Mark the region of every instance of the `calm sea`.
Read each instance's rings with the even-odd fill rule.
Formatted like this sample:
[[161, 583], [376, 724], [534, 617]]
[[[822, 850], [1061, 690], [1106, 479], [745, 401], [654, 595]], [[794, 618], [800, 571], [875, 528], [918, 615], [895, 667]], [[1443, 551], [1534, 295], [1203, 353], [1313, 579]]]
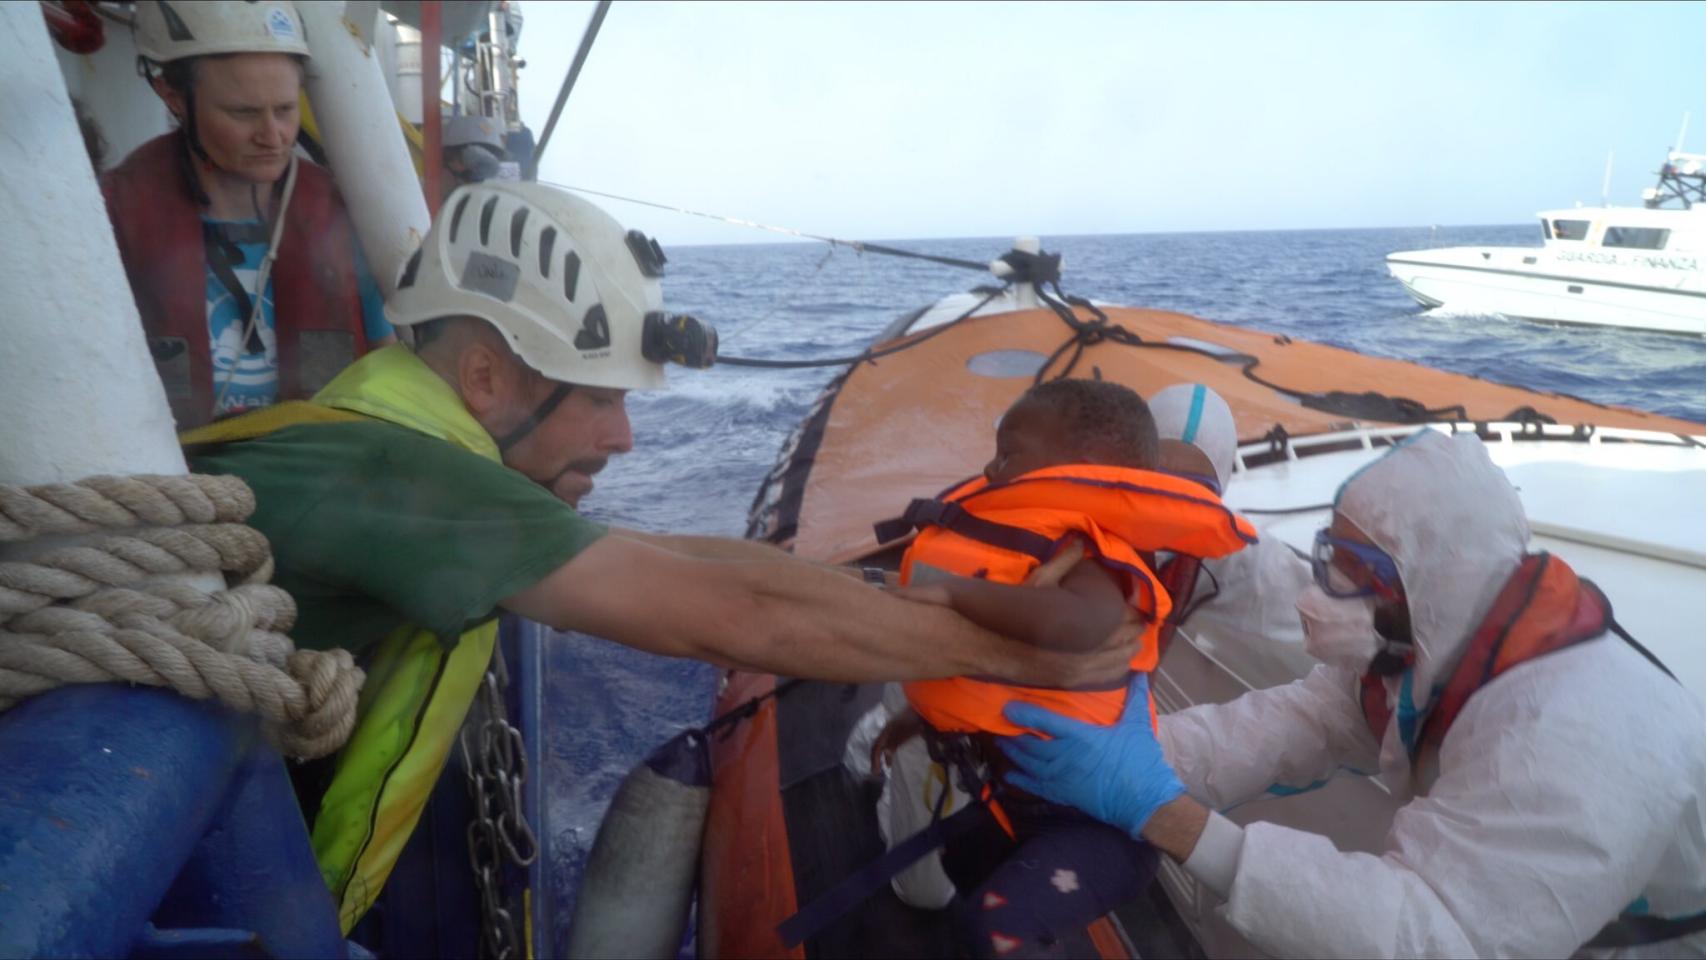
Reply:
[[[1608, 329], [1553, 328], [1494, 317], [1423, 312], [1384, 271], [1383, 256], [1397, 250], [1468, 244], [1539, 245], [1535, 226], [1519, 226], [1045, 237], [1044, 249], [1064, 254], [1062, 289], [1096, 299], [1172, 310], [1492, 379], [1706, 422], [1706, 341]], [[739, 535], [758, 482], [833, 370], [768, 371], [719, 368], [701, 373], [672, 370], [670, 390], [628, 399], [637, 444], [633, 453], [612, 462], [583, 506], [588, 514], [612, 524], [663, 531]], [[717, 324], [724, 354], [792, 359], [856, 353], [895, 316], [990, 279], [968, 271], [814, 244], [759, 244], [674, 248], [664, 283], [667, 305]], [[595, 639], [565, 635], [552, 657], [558, 669], [548, 692], [553, 719], [547, 778], [550, 832], [564, 870], [553, 896], [563, 903], [610, 795], [626, 769], [677, 729], [704, 720], [714, 674], [708, 668], [653, 658]], [[904, 248], [981, 262], [1008, 250], [1012, 237], [890, 242]]]

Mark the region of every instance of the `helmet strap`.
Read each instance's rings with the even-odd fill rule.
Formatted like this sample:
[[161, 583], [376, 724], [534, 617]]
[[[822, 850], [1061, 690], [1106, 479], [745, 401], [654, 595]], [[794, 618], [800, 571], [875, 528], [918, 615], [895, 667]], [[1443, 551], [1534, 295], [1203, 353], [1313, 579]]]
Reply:
[[536, 429], [543, 421], [552, 415], [573, 390], [573, 384], [559, 383], [553, 392], [521, 424], [496, 441], [500, 453], [506, 452]]
[[190, 194], [198, 206], [208, 207], [212, 201], [202, 183], [195, 161], [199, 159], [211, 166], [218, 167], [200, 143], [196, 120], [196, 105], [193, 78], [184, 93], [184, 116], [179, 120], [188, 150], [184, 157], [184, 170]]

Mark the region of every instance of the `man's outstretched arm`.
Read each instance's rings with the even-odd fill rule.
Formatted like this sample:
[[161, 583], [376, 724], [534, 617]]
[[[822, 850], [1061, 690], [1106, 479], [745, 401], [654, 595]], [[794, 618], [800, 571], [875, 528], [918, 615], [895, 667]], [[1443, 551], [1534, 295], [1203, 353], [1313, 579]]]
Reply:
[[902, 588], [901, 596], [948, 606], [977, 624], [1040, 648], [1069, 651], [1095, 651], [1131, 612], [1113, 576], [1092, 560], [1081, 560], [1055, 584], [1010, 585], [969, 577], [953, 577], [921, 586]]
[[831, 571], [783, 555], [745, 560], [705, 560], [625, 536], [605, 536], [530, 588], [505, 599], [502, 607], [557, 628], [584, 631], [658, 654], [700, 659], [725, 666], [842, 682], [925, 679], [973, 673], [1040, 685], [1074, 686], [1123, 678], [1137, 625], [1122, 626], [1101, 650], [1074, 655], [1038, 650], [979, 627], [945, 607], [908, 602]]

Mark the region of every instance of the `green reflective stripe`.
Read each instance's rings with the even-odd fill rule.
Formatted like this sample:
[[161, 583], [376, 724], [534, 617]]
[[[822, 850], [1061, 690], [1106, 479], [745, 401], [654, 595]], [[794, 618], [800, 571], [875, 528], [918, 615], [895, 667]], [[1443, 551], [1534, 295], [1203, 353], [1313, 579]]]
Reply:
[[[421, 815], [484, 676], [497, 639], [498, 623], [491, 621], [464, 633], [449, 650], [430, 632], [413, 625], [400, 626], [376, 646], [368, 664], [354, 731], [336, 759], [333, 777], [311, 826], [311, 841], [325, 881], [337, 899], [341, 926], [346, 934], [376, 899]], [[370, 353], [346, 369], [308, 403], [279, 405], [263, 420], [248, 421], [242, 431], [231, 427], [190, 438], [205, 444], [251, 439], [298, 424], [342, 420], [356, 413], [423, 433], [495, 462], [501, 462], [495, 442], [473, 418], [448, 384], [405, 347], [394, 346]]]
[[[332, 781], [324, 795], [310, 835], [324, 879], [341, 903], [348, 899], [354, 865], [370, 843], [383, 786], [405, 755], [418, 730], [429, 699], [441, 675], [444, 658], [437, 643], [425, 645], [418, 642], [419, 630], [405, 625], [378, 646], [358, 705], [358, 724], [338, 756]], [[357, 897], [363, 899], [366, 892], [358, 884]]]
[[489, 434], [476, 422], [448, 383], [403, 345], [395, 344], [370, 353], [344, 370], [312, 398], [315, 404], [357, 413], [433, 436], [495, 462], [500, 462], [499, 450]]
[[431, 633], [410, 627], [397, 631], [382, 644], [374, 659], [375, 673], [364, 690], [357, 727], [343, 749], [313, 825], [312, 842], [325, 880], [338, 899], [340, 919], [346, 933], [362, 917], [379, 893], [418, 822], [485, 673], [497, 636], [498, 624], [493, 621], [464, 634], [448, 652]]
[[[356, 730], [345, 747], [313, 828], [314, 847], [329, 886], [338, 895], [340, 919], [346, 933], [376, 899], [419, 819], [483, 677], [495, 645], [498, 627], [495, 621], [467, 631], [448, 652], [430, 632], [410, 627], [393, 634], [374, 661], [382, 682], [370, 678]], [[397, 345], [371, 353], [342, 372], [314, 398], [317, 404], [366, 415], [433, 436], [495, 462], [501, 460], [495, 442], [470, 414], [450, 386], [408, 349]]]

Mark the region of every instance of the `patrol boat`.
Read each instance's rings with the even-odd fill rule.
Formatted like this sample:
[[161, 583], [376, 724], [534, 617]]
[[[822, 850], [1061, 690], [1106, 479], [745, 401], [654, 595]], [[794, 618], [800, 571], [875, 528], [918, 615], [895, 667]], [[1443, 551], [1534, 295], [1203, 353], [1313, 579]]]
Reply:
[[1656, 185], [1643, 191], [1644, 207], [1576, 207], [1539, 213], [1542, 247], [1473, 246], [1393, 252], [1385, 259], [1390, 273], [1421, 306], [1557, 324], [1603, 326], [1706, 336], [1706, 211], [1698, 205], [1706, 196], [1706, 154], [1669, 152]]

